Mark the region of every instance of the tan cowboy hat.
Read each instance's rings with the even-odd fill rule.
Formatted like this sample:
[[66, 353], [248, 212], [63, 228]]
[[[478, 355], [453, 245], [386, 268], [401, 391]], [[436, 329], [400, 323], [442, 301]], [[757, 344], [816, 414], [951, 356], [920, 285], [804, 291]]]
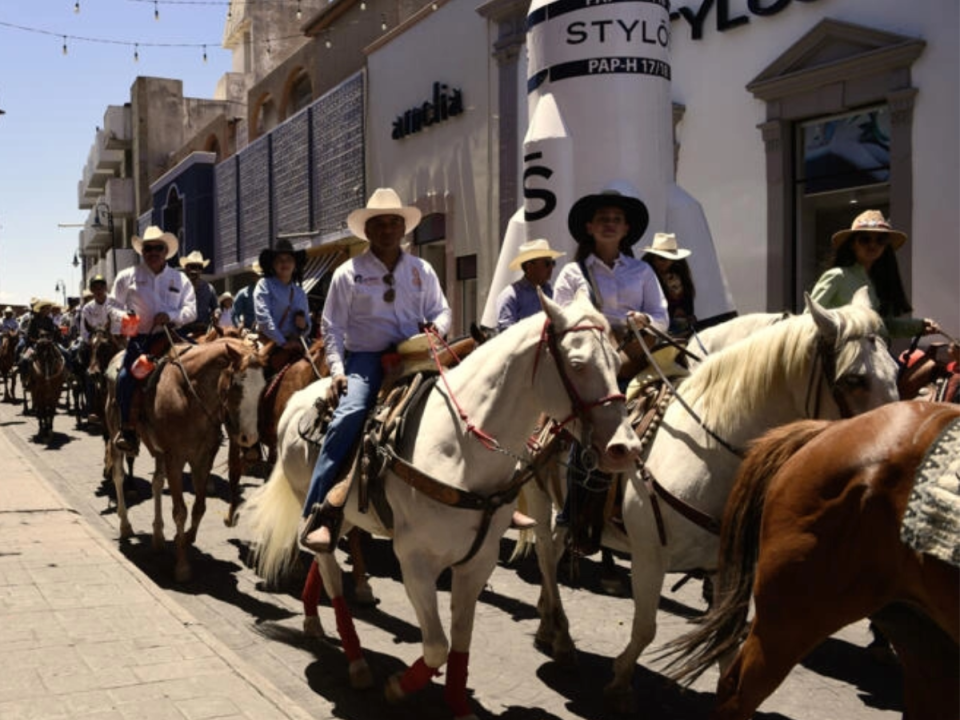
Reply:
[[628, 247], [634, 245], [643, 235], [649, 223], [649, 213], [645, 204], [639, 198], [639, 194], [635, 187], [624, 181], [614, 181], [598, 193], [584, 196], [574, 203], [568, 215], [568, 229], [574, 239], [579, 243], [592, 240], [586, 230], [586, 224], [591, 221], [597, 209], [604, 207], [617, 207], [623, 210], [629, 229], [622, 242]]
[[544, 258], [555, 259], [565, 255], [565, 252], [553, 250], [546, 239], [536, 239], [521, 244], [518, 255], [513, 258], [509, 264], [509, 270], [519, 270], [525, 262], [539, 258]]
[[45, 299], [37, 299], [32, 305], [32, 310], [34, 313], [38, 313], [45, 307], [54, 308], [55, 304], [53, 301]]
[[409, 233], [419, 224], [421, 217], [421, 212], [418, 208], [410, 206], [404, 206], [397, 193], [391, 188], [378, 188], [370, 198], [365, 208], [355, 210], [348, 215], [347, 224], [353, 235], [366, 241], [365, 228], [366, 222], [373, 217], [387, 215], [395, 215], [403, 217], [405, 224], [405, 233]]
[[866, 210], [855, 218], [851, 225], [850, 229], [841, 230], [832, 236], [832, 246], [836, 249], [852, 235], [863, 232], [884, 233], [888, 235], [890, 243], [894, 250], [898, 250], [907, 240], [907, 235], [900, 231], [894, 230], [879, 210]]
[[94, 297], [94, 293], [89, 289], [85, 289], [82, 291], [81, 300], [89, 300]]
[[670, 260], [681, 260], [691, 255], [691, 250], [679, 248], [675, 234], [671, 233], [655, 233], [652, 244], [643, 248], [643, 253], [651, 253]]
[[191, 265], [199, 265], [205, 268], [209, 265], [210, 261], [209, 259], [205, 259], [200, 251], [194, 250], [185, 257], [181, 257], [179, 261], [181, 268], [185, 268]]
[[8, 306], [4, 308], [3, 313], [4, 314], [11, 314], [14, 312], [12, 306]]
[[225, 300], [233, 300], [234, 296], [228, 291], [226, 291], [220, 295], [218, 299], [221, 304]]
[[259, 261], [254, 261], [251, 267], [251, 271], [256, 274], [262, 276], [263, 272], [261, 265]]
[[179, 248], [179, 243], [177, 237], [171, 233], [162, 231], [158, 226], [149, 226], [144, 233], [142, 237], [134, 235], [131, 239], [131, 243], [133, 248], [138, 254], [142, 255], [142, 248], [143, 244], [153, 241], [163, 241], [167, 247], [166, 259], [169, 259], [175, 255]]

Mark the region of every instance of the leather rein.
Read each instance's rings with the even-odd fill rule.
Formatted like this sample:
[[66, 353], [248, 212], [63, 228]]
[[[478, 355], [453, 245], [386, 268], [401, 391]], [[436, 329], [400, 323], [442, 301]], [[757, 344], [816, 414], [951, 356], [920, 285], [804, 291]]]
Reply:
[[[470, 549], [454, 566], [462, 565], [474, 557], [484, 542], [494, 514], [501, 508], [515, 500], [524, 484], [534, 478], [553, 453], [543, 452], [531, 459], [516, 454], [503, 447], [496, 438], [474, 425], [457, 400], [448, 382], [433, 340], [437, 339], [450, 350], [434, 328], [426, 328], [431, 353], [448, 396], [468, 434], [472, 435], [488, 450], [502, 453], [522, 463], [505, 486], [487, 495], [455, 487], [434, 478], [399, 456], [393, 449], [388, 447], [381, 449], [386, 457], [386, 467], [413, 488], [434, 500], [450, 507], [475, 510], [482, 512], [479, 528]], [[575, 418], [580, 420], [585, 436], [590, 435], [589, 410], [615, 402], [626, 402], [623, 393], [613, 393], [592, 401], [585, 401], [569, 377], [559, 346], [559, 340], [565, 333], [597, 330], [603, 338], [604, 328], [599, 325], [576, 325], [558, 332], [547, 317], [543, 327], [537, 348], [531, 380], [536, 375], [544, 346], [554, 358], [558, 373], [572, 406], [571, 414], [553, 428], [554, 435]]]

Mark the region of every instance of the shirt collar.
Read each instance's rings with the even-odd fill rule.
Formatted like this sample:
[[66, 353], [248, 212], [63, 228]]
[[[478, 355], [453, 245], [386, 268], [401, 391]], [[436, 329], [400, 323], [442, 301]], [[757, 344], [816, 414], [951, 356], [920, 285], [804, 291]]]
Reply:
[[622, 262], [624, 258], [623, 254], [620, 252], [615, 260], [612, 267], [609, 266], [604, 262], [595, 254], [591, 253], [586, 260], [586, 264], [592, 267], [604, 267], [610, 270], [615, 270]]

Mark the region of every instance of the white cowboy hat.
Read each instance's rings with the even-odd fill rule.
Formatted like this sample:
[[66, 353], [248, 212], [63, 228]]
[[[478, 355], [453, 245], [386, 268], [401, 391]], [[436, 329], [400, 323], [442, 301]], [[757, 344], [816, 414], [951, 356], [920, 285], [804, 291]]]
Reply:
[[32, 311], [35, 313], [39, 313], [41, 309], [45, 307], [54, 308], [55, 304], [53, 301], [45, 299], [37, 299], [32, 305]]
[[851, 235], [863, 232], [884, 233], [888, 235], [890, 243], [894, 250], [898, 250], [907, 240], [907, 235], [900, 231], [894, 230], [879, 210], [866, 210], [855, 218], [850, 229], [841, 230], [832, 236], [833, 248], [837, 248]]
[[142, 237], [134, 235], [131, 239], [131, 243], [133, 248], [138, 254], [142, 255], [142, 247], [144, 243], [158, 240], [164, 242], [167, 247], [166, 259], [169, 259], [176, 254], [179, 248], [179, 243], [177, 237], [171, 233], [162, 231], [158, 226], [149, 226], [144, 233]]
[[544, 258], [555, 259], [565, 255], [565, 252], [553, 250], [546, 239], [536, 239], [521, 244], [518, 255], [513, 258], [509, 264], [509, 270], [519, 270], [525, 262], [538, 258]]
[[186, 256], [179, 259], [180, 267], [185, 268], [190, 265], [201, 265], [204, 269], [209, 265], [210, 261], [209, 259], [205, 259], [200, 251], [195, 250]]
[[225, 300], [233, 300], [234, 296], [228, 291], [223, 292], [218, 298], [219, 302], [223, 302]]
[[387, 215], [395, 215], [403, 217], [405, 224], [405, 234], [410, 232], [419, 224], [421, 217], [421, 212], [418, 208], [410, 206], [404, 206], [397, 193], [391, 188], [378, 188], [370, 198], [365, 208], [355, 210], [348, 215], [347, 224], [353, 235], [366, 241], [365, 226], [367, 221], [373, 217]]
[[6, 314], [11, 314], [14, 312], [12, 306], [8, 306], [4, 308], [3, 313]]
[[643, 253], [651, 253], [670, 260], [681, 260], [691, 255], [691, 251], [686, 249], [679, 248], [677, 242], [675, 233], [655, 233], [652, 244], [643, 248]]

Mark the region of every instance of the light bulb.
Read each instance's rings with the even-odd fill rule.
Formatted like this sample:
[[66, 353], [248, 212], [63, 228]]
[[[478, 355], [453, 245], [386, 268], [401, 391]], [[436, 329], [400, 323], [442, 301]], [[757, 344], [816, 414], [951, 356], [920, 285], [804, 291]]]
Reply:
[[367, 8], [366, 3], [364, 0], [361, 0], [360, 6], [360, 10], [364, 12]]
[[135, 63], [139, 62], [139, 59], [138, 44], [136, 44], [134, 53], [133, 58]]
[[438, 4], [435, 2], [433, 2], [431, 6], [432, 10], [435, 11], [438, 9]]
[[332, 42], [328, 37], [325, 42], [325, 46], [328, 50], [329, 49], [332, 47]]
[[298, 0], [297, 4], [296, 17], [297, 20], [301, 20], [302, 16], [301, 5], [300, 0]]
[[203, 48], [203, 62], [207, 64], [208, 60], [206, 45], [204, 45]]
[[66, 56], [68, 53], [67, 39], [65, 35], [63, 38], [62, 54]]
[[381, 23], [381, 30], [385, 32], [386, 31], [388, 26], [386, 21], [385, 14], [382, 14], [381, 17], [382, 18]]
[[156, 1], [154, 3], [155, 7], [154, 12], [154, 17], [155, 21], [159, 21], [160, 18], [158, 5]]
[[80, 12], [80, 5], [79, 0], [75, 1], [74, 10], [75, 14]]

